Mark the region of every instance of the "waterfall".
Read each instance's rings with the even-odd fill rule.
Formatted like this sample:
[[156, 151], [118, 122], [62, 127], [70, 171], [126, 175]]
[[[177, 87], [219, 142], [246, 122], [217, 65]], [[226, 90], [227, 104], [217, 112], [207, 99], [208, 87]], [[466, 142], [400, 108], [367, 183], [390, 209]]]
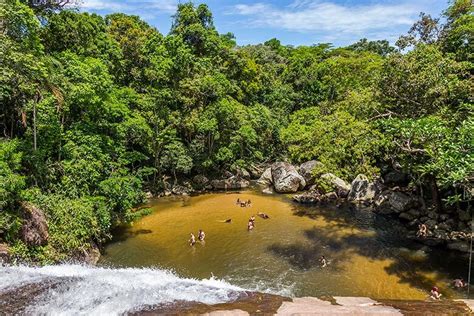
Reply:
[[171, 271], [154, 268], [121, 268], [117, 269], [65, 264], [61, 265], [38, 267], [16, 266], [8, 266], [0, 267], [0, 293], [7, 291], [14, 291], [19, 288], [50, 283], [55, 285], [48, 288], [36, 297], [29, 299], [25, 311], [29, 314], [67, 315], [74, 314], [90, 315], [119, 314], [129, 311], [138, 311], [148, 306], [157, 306], [177, 301], [186, 302], [198, 302], [206, 304], [214, 304], [232, 301], [244, 294], [244, 289], [232, 285], [224, 281], [213, 278], [200, 280], [180, 277]]

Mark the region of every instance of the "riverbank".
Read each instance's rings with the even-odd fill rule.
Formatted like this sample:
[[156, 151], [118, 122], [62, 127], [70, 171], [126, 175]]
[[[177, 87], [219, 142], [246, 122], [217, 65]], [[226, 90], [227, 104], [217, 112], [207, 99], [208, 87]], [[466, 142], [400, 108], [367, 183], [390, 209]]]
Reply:
[[[170, 186], [157, 196], [184, 195], [194, 195], [198, 194], [246, 189], [256, 183], [264, 194], [290, 194], [295, 202], [323, 206], [335, 206], [339, 207], [349, 204], [358, 209], [397, 219], [403, 225], [409, 230], [408, 236], [412, 239], [431, 247], [436, 246], [459, 252], [469, 253], [470, 249], [469, 243], [473, 234], [471, 230], [472, 215], [468, 205], [446, 206], [442, 208], [434, 206], [435, 201], [425, 192], [421, 186], [414, 186], [410, 181], [410, 176], [399, 170], [389, 170], [378, 176], [370, 178], [362, 174], [357, 175], [352, 181], [348, 182], [327, 171], [321, 172], [326, 169], [321, 163], [313, 159], [296, 166], [286, 162], [277, 162], [252, 168], [248, 171], [242, 168], [231, 171], [223, 171], [221, 175], [215, 176], [211, 179], [203, 175], [196, 175], [190, 180], [185, 180], [180, 184]], [[418, 227], [423, 223], [427, 228], [427, 235], [422, 237], [417, 236]], [[150, 198], [154, 195], [149, 191], [147, 194]]]

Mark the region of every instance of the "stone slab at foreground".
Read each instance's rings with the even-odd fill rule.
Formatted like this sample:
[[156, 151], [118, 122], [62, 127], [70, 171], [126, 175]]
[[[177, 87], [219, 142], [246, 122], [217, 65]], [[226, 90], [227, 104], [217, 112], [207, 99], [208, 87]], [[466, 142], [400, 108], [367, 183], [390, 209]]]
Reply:
[[334, 305], [330, 302], [311, 297], [305, 297], [301, 298], [296, 298], [291, 302], [284, 302], [278, 310], [276, 315], [350, 315], [403, 315], [400, 311], [390, 306], [385, 306], [368, 298], [348, 297], [334, 297], [338, 305]]

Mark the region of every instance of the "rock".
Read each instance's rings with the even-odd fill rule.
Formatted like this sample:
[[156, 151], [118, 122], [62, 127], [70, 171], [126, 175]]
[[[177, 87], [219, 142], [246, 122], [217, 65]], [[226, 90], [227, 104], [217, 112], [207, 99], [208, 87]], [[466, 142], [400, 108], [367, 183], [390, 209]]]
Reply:
[[267, 194], [272, 194], [274, 193], [272, 187], [268, 187], [262, 190], [262, 193]]
[[427, 225], [428, 230], [432, 230], [433, 229], [436, 227], [437, 223], [435, 220], [429, 220], [425, 222], [426, 227]]
[[351, 185], [351, 189], [348, 195], [348, 199], [352, 201], [364, 201], [371, 200], [375, 197], [376, 191], [375, 184], [369, 181], [365, 175], [359, 174], [353, 181]]
[[146, 199], [152, 199], [153, 198], [153, 194], [149, 191], [148, 190], [145, 194]]
[[470, 251], [470, 246], [468, 242], [463, 242], [458, 241], [454, 242], [451, 242], [447, 244], [447, 247], [452, 250], [457, 250], [457, 251], [469, 253]]
[[321, 175], [321, 178], [327, 181], [328, 181], [339, 197], [343, 198], [347, 197], [351, 189], [351, 185], [350, 184], [331, 173], [328, 173]]
[[193, 177], [193, 184], [198, 188], [202, 188], [207, 187], [205, 186], [209, 184], [209, 180], [206, 176], [202, 175], [197, 175]]
[[414, 200], [409, 196], [401, 192], [392, 192], [392, 193], [389, 198], [388, 202], [390, 207], [398, 213], [405, 212], [415, 205]]
[[414, 220], [415, 218], [416, 220], [416, 216], [413, 215], [408, 212], [403, 212], [405, 213], [400, 213], [399, 218], [403, 220], [410, 221]]
[[31, 204], [27, 202], [21, 202], [21, 214], [23, 221], [20, 234], [22, 240], [29, 246], [43, 246], [47, 244], [49, 236], [47, 223], [46, 218], [42, 210]]
[[450, 223], [445, 222], [441, 222], [443, 223], [438, 224], [438, 228], [439, 230], [450, 231], [452, 229], [451, 225], [448, 224]]
[[8, 246], [6, 244], [0, 243], [0, 265], [9, 263], [10, 261], [10, 250]]
[[232, 177], [227, 179], [219, 180], [213, 180], [212, 179], [211, 184], [214, 190], [219, 190], [238, 189], [247, 188], [250, 184], [251, 183], [247, 180], [234, 176]]
[[272, 179], [272, 174], [271, 167], [267, 168], [257, 181], [258, 184], [265, 185], [271, 185], [273, 180]]
[[244, 178], [242, 179], [250, 180], [251, 176], [249, 172], [245, 169], [244, 168], [236, 167], [234, 171], [236, 176], [239, 177]]
[[334, 201], [338, 199], [338, 195], [334, 192], [330, 192], [325, 194], [321, 197], [321, 202], [329, 202]]
[[407, 174], [397, 170], [393, 170], [389, 172], [383, 177], [384, 181], [384, 184], [388, 185], [405, 186], [409, 183], [409, 178]]
[[295, 201], [299, 203], [308, 204], [314, 204], [319, 203], [321, 199], [321, 195], [318, 192], [314, 191], [308, 191], [301, 194], [299, 194], [295, 195], [291, 198]]
[[234, 176], [230, 171], [226, 170], [225, 169], [222, 173], [222, 177], [225, 179], [226, 179], [230, 178]]
[[310, 185], [314, 184], [315, 177], [313, 173], [316, 167], [321, 167], [324, 165], [318, 161], [314, 160], [313, 160], [302, 163], [299, 167], [298, 173], [303, 177], [306, 182], [306, 185]]
[[81, 249], [82, 250], [77, 251], [73, 257], [76, 260], [82, 263], [85, 263], [91, 265], [96, 265], [100, 258], [101, 254], [99, 248], [95, 242], [91, 241], [88, 245]]
[[296, 192], [303, 189], [306, 185], [305, 179], [297, 172], [294, 166], [288, 163], [284, 162], [275, 162], [271, 167], [272, 180], [274, 187], [275, 191], [279, 193], [289, 193]]
[[257, 166], [253, 165], [250, 165], [248, 169], [249, 173], [250, 173], [251, 179], [259, 179], [266, 169], [267, 169], [266, 166], [261, 165]]
[[191, 191], [189, 188], [182, 185], [174, 185], [172, 189], [172, 193], [176, 195], [188, 195], [192, 192]]
[[438, 217], [438, 213], [436, 211], [432, 211], [428, 213], [428, 217], [431, 219], [436, 220]]

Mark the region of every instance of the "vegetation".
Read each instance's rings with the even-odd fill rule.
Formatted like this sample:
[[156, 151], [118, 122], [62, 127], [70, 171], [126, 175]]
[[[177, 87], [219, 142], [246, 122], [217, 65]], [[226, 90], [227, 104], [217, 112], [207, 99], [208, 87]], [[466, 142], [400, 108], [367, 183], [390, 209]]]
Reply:
[[[392, 48], [388, 42], [363, 39], [348, 47], [332, 48], [330, 44], [294, 47], [284, 46], [275, 38], [259, 45], [237, 46], [232, 34], [219, 34], [213, 24], [212, 14], [206, 5], [179, 4], [169, 35], [164, 35], [138, 17], [117, 13], [105, 17], [56, 7], [28, 7], [27, 1], [5, 0], [0, 6], [0, 105], [0, 240], [9, 244], [18, 258], [47, 262], [64, 259], [89, 243], [106, 241], [115, 225], [133, 220], [140, 214], [132, 210], [144, 200], [144, 189], [159, 191], [169, 176], [175, 181], [199, 173], [208, 174], [286, 158], [296, 163], [312, 159], [319, 159], [328, 170], [349, 181], [359, 173], [374, 177], [382, 171], [396, 166], [409, 174], [414, 185], [433, 189], [427, 197], [438, 207], [451, 203], [462, 203], [471, 198], [474, 160], [474, 128], [472, 92], [474, 18], [471, 0], [455, 0], [444, 13], [445, 24], [425, 14]], [[19, 201], [36, 203], [45, 212], [50, 230], [50, 240], [47, 246], [28, 247], [18, 238], [21, 222]]]

